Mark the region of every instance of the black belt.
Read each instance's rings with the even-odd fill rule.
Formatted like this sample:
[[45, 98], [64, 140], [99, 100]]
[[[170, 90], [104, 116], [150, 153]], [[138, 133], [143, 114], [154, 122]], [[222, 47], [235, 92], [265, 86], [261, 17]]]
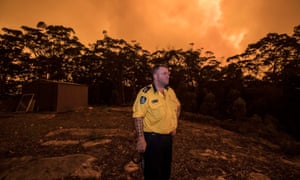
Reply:
[[167, 134], [164, 134], [152, 132], [144, 132], [144, 135], [148, 135], [157, 136], [171, 136], [171, 133]]

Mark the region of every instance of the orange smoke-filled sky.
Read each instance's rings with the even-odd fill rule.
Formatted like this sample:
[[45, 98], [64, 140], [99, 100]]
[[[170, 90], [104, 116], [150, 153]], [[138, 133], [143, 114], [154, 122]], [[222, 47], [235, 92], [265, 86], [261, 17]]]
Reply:
[[0, 28], [7, 27], [7, 28], [18, 29], [23, 25], [35, 27], [39, 21], [43, 21], [48, 25], [60, 25], [73, 28], [82, 43], [86, 44], [93, 43], [97, 40], [103, 38], [102, 30], [106, 30], [112, 38], [121, 38], [129, 42], [135, 39], [143, 48], [152, 52], [158, 49], [166, 49], [170, 48], [179, 49], [187, 49], [191, 47], [189, 44], [194, 42], [194, 49], [203, 48], [206, 50], [213, 51], [217, 57], [227, 57], [235, 55], [244, 51], [248, 44], [256, 42], [270, 32], [292, 34], [295, 26], [300, 25], [300, 0], [0, 0]]

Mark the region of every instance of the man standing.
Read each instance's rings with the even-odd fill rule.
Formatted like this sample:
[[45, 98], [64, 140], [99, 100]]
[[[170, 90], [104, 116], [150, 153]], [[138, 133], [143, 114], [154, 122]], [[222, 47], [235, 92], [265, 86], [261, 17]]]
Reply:
[[143, 153], [144, 165], [144, 180], [169, 180], [171, 172], [172, 150], [172, 138], [176, 133], [177, 123], [180, 112], [180, 103], [176, 96], [175, 92], [169, 86], [169, 76], [170, 74], [167, 66], [163, 65], [158, 65], [153, 68], [153, 83], [141, 89], [137, 96], [133, 106], [133, 118], [135, 118], [135, 127], [137, 134], [137, 152]]

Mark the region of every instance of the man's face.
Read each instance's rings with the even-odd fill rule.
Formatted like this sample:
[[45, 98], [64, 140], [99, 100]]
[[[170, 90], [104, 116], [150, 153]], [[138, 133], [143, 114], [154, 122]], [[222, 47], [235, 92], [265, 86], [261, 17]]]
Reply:
[[170, 74], [167, 68], [163, 67], [160, 67], [155, 74], [155, 79], [157, 82], [158, 83], [162, 86], [165, 86], [169, 84], [169, 80]]

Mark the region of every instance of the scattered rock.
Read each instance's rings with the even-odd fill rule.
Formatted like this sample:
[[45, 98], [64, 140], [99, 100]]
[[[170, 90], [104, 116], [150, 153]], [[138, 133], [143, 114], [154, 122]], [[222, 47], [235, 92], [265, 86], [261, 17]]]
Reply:
[[62, 135], [81, 136], [98, 136], [96, 137], [105, 136], [125, 136], [123, 137], [133, 136], [133, 133], [129, 131], [118, 129], [90, 129], [74, 128], [70, 128], [66, 129], [62, 128], [54, 131], [49, 132], [46, 136], [47, 137], [57, 136]]
[[[81, 110], [74, 112], [50, 114], [42, 113], [16, 114], [0, 117], [0, 179], [128, 179], [143, 179], [142, 171], [139, 165], [132, 162], [132, 152], [135, 151], [136, 142], [132, 117], [129, 109], [102, 107], [94, 107], [86, 110]], [[298, 155], [286, 156], [277, 145], [256, 137], [248, 136], [222, 129], [218, 126], [204, 123], [183, 120], [179, 123], [177, 134], [174, 138], [174, 154], [171, 179], [181, 180], [190, 179], [208, 180], [241, 179], [256, 179], [260, 180], [279, 179], [300, 179], [300, 159]]]
[[263, 174], [254, 172], [251, 172], [249, 175], [248, 180], [269, 180], [271, 179], [267, 176]]
[[234, 161], [232, 162], [236, 161], [236, 156], [233, 154], [230, 155], [230, 154], [223, 152], [219, 152], [215, 150], [207, 149], [203, 151], [195, 149], [193, 149], [188, 152], [196, 158], [203, 160], [207, 158], [221, 159], [229, 161]]
[[127, 173], [131, 173], [140, 169], [139, 165], [135, 163], [132, 161], [128, 162], [124, 167], [124, 169]]
[[2, 172], [1, 170], [0, 179], [63, 179], [69, 177], [75, 177], [81, 179], [99, 179], [101, 176], [101, 170], [97, 169], [93, 163], [96, 159], [95, 157], [89, 155], [81, 154], [75, 154], [71, 155], [68, 155], [60, 157], [35, 158], [23, 158], [11, 160], [10, 162], [6, 162], [6, 167], [11, 167]]
[[74, 145], [79, 144], [79, 141], [77, 140], [51, 140], [47, 141], [41, 144], [43, 146], [61, 146], [70, 145]]
[[102, 139], [100, 140], [92, 141], [88, 141], [82, 144], [83, 147], [86, 148], [93, 147], [99, 145], [110, 143], [112, 140], [110, 139]]

